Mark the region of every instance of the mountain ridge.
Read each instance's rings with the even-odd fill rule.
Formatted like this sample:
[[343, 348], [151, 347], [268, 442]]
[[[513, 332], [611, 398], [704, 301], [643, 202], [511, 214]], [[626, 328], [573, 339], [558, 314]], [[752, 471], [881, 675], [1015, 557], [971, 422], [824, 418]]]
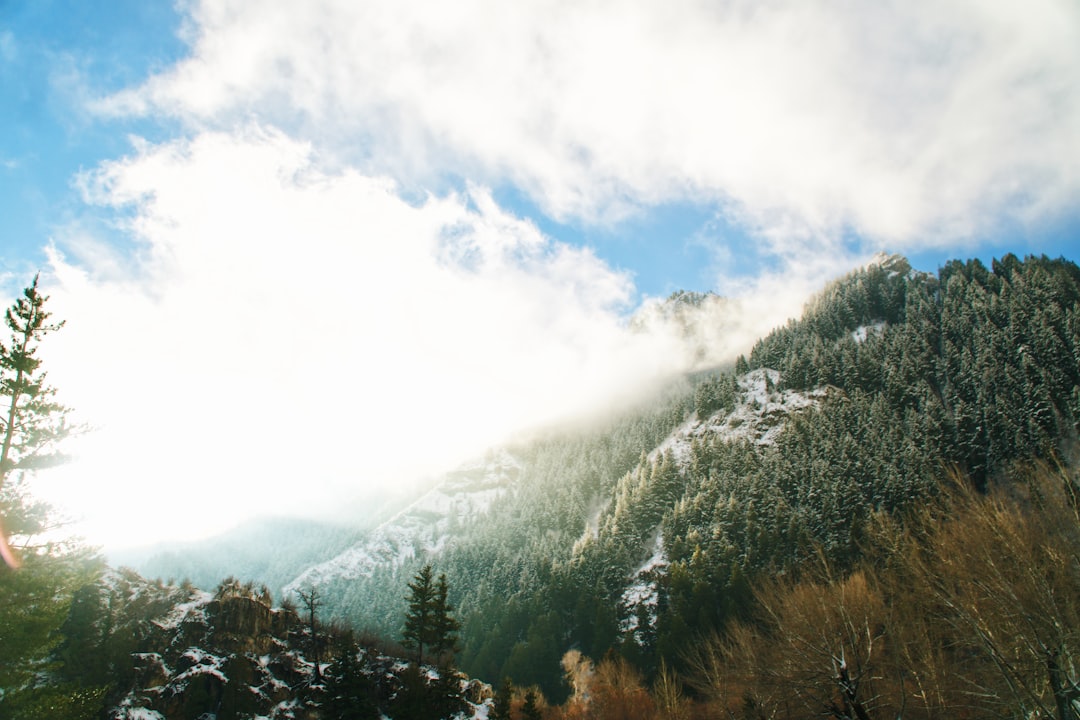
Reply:
[[[363, 571], [351, 575], [346, 561], [318, 576], [299, 574], [288, 587], [317, 586], [331, 598], [328, 615], [391, 638], [399, 635], [405, 584], [422, 562], [433, 562], [449, 577], [452, 603], [462, 614], [462, 667], [478, 677], [535, 683], [552, 698], [564, 691], [557, 667], [568, 647], [599, 658], [611, 650], [652, 674], [661, 658], [678, 667], [681, 648], [753, 612], [752, 581], [773, 575], [793, 577], [819, 559], [842, 573], [858, 564], [872, 517], [902, 516], [937, 495], [951, 472], [966, 474], [981, 488], [1003, 476], [1011, 463], [1064, 458], [1076, 437], [1080, 406], [1080, 271], [1069, 261], [1007, 256], [987, 268], [977, 261], [948, 263], [936, 274], [915, 272], [902, 256], [886, 256], [827, 284], [800, 316], [758, 340], [733, 364], [680, 377], [654, 400], [598, 426], [542, 436], [512, 449], [516, 473], [474, 505], [437, 482], [431, 508], [418, 501], [397, 516], [414, 524], [398, 538], [385, 535], [386, 553], [361, 552]], [[452, 534], [446, 508], [460, 501], [464, 509]]]

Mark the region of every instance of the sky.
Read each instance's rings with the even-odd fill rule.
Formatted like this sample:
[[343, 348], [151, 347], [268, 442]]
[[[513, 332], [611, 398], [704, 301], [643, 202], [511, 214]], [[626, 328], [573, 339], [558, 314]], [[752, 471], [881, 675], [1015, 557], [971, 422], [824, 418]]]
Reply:
[[308, 0], [114, 0], [0, 0], [0, 298], [9, 301], [38, 271], [62, 330], [46, 338], [40, 353], [60, 396], [92, 430], [68, 442], [73, 462], [33, 478], [33, 490], [74, 519], [73, 529], [106, 549], [207, 536], [254, 516], [348, 514], [523, 433], [625, 407], [697, 362], [683, 338], [659, 320], [642, 333], [629, 322], [678, 289], [715, 292], [730, 301], [703, 309], [696, 326], [711, 339], [710, 363], [728, 362], [770, 329], [796, 315], [815, 289], [884, 252], [905, 254], [919, 270], [936, 271], [947, 259], [1036, 254], [1077, 259], [1080, 240], [1080, 6], [1072, 0], [682, 1]]

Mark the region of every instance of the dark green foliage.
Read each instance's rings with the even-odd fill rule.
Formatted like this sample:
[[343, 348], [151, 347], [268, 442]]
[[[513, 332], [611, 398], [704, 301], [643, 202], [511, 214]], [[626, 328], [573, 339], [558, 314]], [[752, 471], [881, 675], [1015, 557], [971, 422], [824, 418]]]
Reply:
[[11, 341], [0, 343], [0, 547], [0, 689], [0, 718], [90, 717], [100, 711], [103, 688], [95, 686], [82, 687], [57, 680], [66, 665], [54, 652], [63, 638], [59, 631], [77, 589], [102, 573], [102, 562], [93, 552], [74, 542], [44, 541], [41, 536], [56, 525], [50, 506], [32, 498], [26, 488], [31, 472], [64, 460], [58, 445], [71, 431], [66, 421], [67, 409], [55, 401], [55, 390], [47, 385], [37, 353], [41, 339], [64, 324], [49, 324], [50, 314], [43, 308], [47, 298], [38, 291], [36, 278], [4, 315]]
[[51, 684], [39, 685], [14, 694], [2, 704], [0, 717], [16, 720], [55, 720], [59, 718], [66, 720], [94, 720], [101, 716], [106, 690], [102, 688], [86, 688], [71, 684]]
[[373, 681], [364, 672], [363, 666], [358, 659], [355, 647], [350, 646], [342, 649], [326, 672], [325, 687], [324, 716], [341, 720], [367, 720], [381, 716], [375, 701], [377, 695], [377, 689]]
[[522, 708], [522, 720], [541, 720], [542, 716], [538, 703], [538, 698], [536, 692], [531, 688], [525, 693], [524, 702]]
[[436, 583], [431, 618], [431, 627], [429, 644], [433, 657], [441, 664], [452, 665], [453, 655], [458, 651], [458, 640], [457, 633], [460, 628], [458, 621], [453, 617], [454, 608], [448, 601], [449, 590], [446, 575], [441, 573]]
[[513, 684], [509, 678], [504, 678], [494, 695], [492, 707], [489, 716], [490, 720], [512, 720], [511, 710], [513, 695]]
[[400, 674], [399, 687], [390, 705], [390, 715], [397, 720], [440, 720], [453, 717], [458, 713], [465, 711], [466, 705], [461, 695], [460, 680], [456, 673], [444, 670], [433, 678], [429, 677], [415, 663], [411, 665]]
[[[870, 520], [883, 515], [901, 520], [939, 492], [942, 480], [957, 468], [982, 485], [991, 484], [1017, 462], [1065, 457], [1077, 437], [1080, 403], [1080, 270], [1068, 262], [1007, 256], [988, 268], [977, 262], [949, 262], [937, 276], [914, 273], [903, 259], [891, 258], [833, 283], [809, 305], [803, 318], [777, 329], [736, 362], [734, 375], [713, 371], [675, 386], [665, 398], [594, 431], [546, 437], [514, 450], [521, 463], [521, 475], [481, 521], [462, 520], [438, 559], [445, 573], [436, 577], [423, 555], [404, 567], [379, 569], [370, 580], [325, 588], [328, 615], [350, 615], [357, 624], [396, 634], [405, 615], [404, 637], [418, 664], [403, 673], [387, 707], [394, 718], [448, 717], [462, 707], [460, 680], [447, 666], [431, 677], [417, 665], [425, 660], [449, 663], [460, 645], [463, 668], [481, 678], [511, 677], [519, 686], [536, 685], [550, 698], [566, 697], [558, 660], [571, 647], [598, 658], [613, 650], [649, 673], [661, 664], [679, 667], [685, 650], [704, 635], [753, 616], [752, 583], [770, 575], [796, 579], [810, 563], [842, 574], [857, 566], [870, 540]], [[21, 579], [0, 573], [0, 631], [7, 653], [0, 663], [5, 688], [22, 683], [21, 695], [5, 695], [4, 703], [24, 702], [26, 718], [43, 708], [90, 703], [106, 689], [131, 681], [133, 670], [125, 664], [146, 634], [153, 593], [138, 601], [120, 589], [130, 578], [75, 593], [61, 637], [56, 631], [76, 586], [61, 562], [53, 576], [46, 551], [28, 554]], [[752, 369], [773, 402], [814, 390], [813, 406], [773, 417], [782, 429], [766, 443], [703, 432], [673, 451], [656, 449], [693, 414], [722, 423], [733, 409], [749, 403], [740, 383]], [[327, 677], [327, 706], [369, 712], [360, 699], [368, 674], [339, 654]], [[30, 536], [46, 517], [12, 479], [0, 491], [9, 531]], [[634, 604], [622, 597], [629, 583], [641, 580], [654, 590], [655, 605]], [[644, 562], [662, 546], [664, 565], [639, 574]], [[59, 681], [46, 687], [28, 682], [41, 670]], [[526, 717], [539, 717], [534, 694], [523, 710]], [[17, 615], [31, 605], [37, 614], [24, 623]], [[94, 666], [78, 665], [77, 657], [97, 657]], [[495, 713], [509, 706], [503, 689]]]
[[191, 591], [173, 586], [155, 585], [152, 591], [143, 591], [148, 582], [130, 569], [120, 569], [105, 576], [103, 581], [89, 583], [77, 590], [62, 628], [63, 640], [55, 656], [63, 662], [63, 678], [84, 686], [102, 686], [111, 689], [124, 687], [134, 680], [134, 669], [130, 654], [140, 651], [146, 635], [152, 630], [151, 619], [166, 614], [174, 604], [188, 600]]
[[[333, 660], [320, 678], [312, 671], [317, 655], [311, 641], [309, 617], [298, 617], [294, 609], [270, 607], [268, 591], [227, 577], [212, 595], [187, 587], [145, 580], [130, 570], [109, 573], [80, 592], [63, 628], [67, 637], [56, 654], [50, 682], [33, 688], [20, 699], [20, 709], [32, 699], [39, 707], [73, 708], [55, 717], [79, 717], [76, 702], [95, 701], [94, 718], [119, 705], [179, 718], [214, 716], [223, 719], [276, 716], [278, 707], [289, 706], [298, 717], [375, 718], [388, 714], [396, 718], [448, 718], [470, 709], [463, 696], [463, 677], [447, 666], [436, 671], [412, 665], [402, 671], [400, 660], [359, 645], [349, 630], [319, 627]], [[24, 713], [14, 717], [51, 717]]]
[[[598, 537], [580, 544], [575, 554], [577, 582], [600, 580], [599, 603], [614, 606], [630, 572], [644, 559], [659, 529], [671, 566], [659, 583], [659, 605], [655, 636], [657, 652], [675, 665], [687, 644], [749, 611], [752, 603], [748, 580], [759, 573], [793, 572], [823, 559], [837, 569], [852, 567], [863, 550], [867, 518], [880, 510], [900, 517], [932, 494], [953, 467], [971, 474], [980, 485], [1018, 460], [1055, 457], [1076, 434], [1080, 375], [1080, 275], [1073, 264], [1030, 257], [1025, 263], [1008, 256], [990, 272], [976, 262], [949, 264], [940, 278], [911, 272], [906, 262], [896, 257], [835, 282], [808, 307], [804, 318], [777, 330], [756, 344], [746, 368], [778, 368], [781, 391], [829, 388], [816, 407], [790, 416], [773, 444], [759, 445], [707, 436], [692, 443], [690, 458], [671, 476], [664, 469], [666, 458], [644, 459], [618, 483], [611, 506], [600, 516]], [[709, 410], [722, 375], [702, 379], [695, 390], [695, 408]], [[625, 657], [640, 652], [637, 638], [623, 638]], [[589, 632], [575, 629], [564, 647], [585, 642]]]
[[719, 411], [730, 411], [734, 407], [737, 389], [735, 375], [719, 374], [699, 382], [694, 395], [694, 408], [699, 418], [703, 419]]
[[391, 712], [393, 717], [403, 720], [425, 720], [438, 718], [431, 709], [427, 682], [419, 666], [411, 663], [399, 676], [400, 684], [391, 704]]
[[429, 645], [432, 634], [432, 619], [434, 611], [435, 591], [432, 580], [432, 565], [424, 565], [409, 585], [408, 610], [406, 614], [403, 635], [403, 645], [410, 649], [415, 648], [417, 653], [416, 664], [423, 663], [425, 645]]
[[48, 707], [70, 707], [74, 717], [80, 717], [75, 710], [102, 698], [101, 683], [84, 686], [51, 681], [66, 670], [67, 664], [53, 653], [62, 638], [59, 631], [70, 606], [75, 589], [101, 572], [101, 561], [83, 551], [57, 555], [24, 553], [22, 567], [15, 571], [0, 563], [0, 688], [5, 689], [0, 701], [0, 717], [48, 717]]
[[3, 400], [3, 413], [0, 419], [0, 488], [12, 471], [46, 467], [64, 460], [56, 445], [72, 432], [66, 421], [67, 409], [54, 400], [55, 390], [45, 384], [45, 373], [40, 371], [41, 359], [37, 357], [38, 345], [46, 335], [61, 328], [64, 322], [49, 324], [51, 314], [43, 308], [48, 298], [38, 292], [36, 275], [30, 286], [24, 290], [23, 295], [5, 312], [5, 322], [11, 334], [9, 343], [0, 342], [0, 396]]
[[416, 663], [424, 662], [424, 647], [428, 648], [433, 659], [441, 664], [451, 665], [453, 656], [457, 649], [458, 622], [453, 616], [453, 607], [448, 600], [449, 588], [446, 575], [442, 573], [436, 582], [432, 580], [432, 568], [430, 564], [423, 566], [409, 585], [408, 609], [406, 613], [403, 640], [404, 647], [417, 651]]
[[[678, 666], [681, 647], [751, 609], [750, 579], [756, 574], [792, 570], [822, 555], [841, 569], [858, 560], [867, 518], [879, 510], [900, 515], [929, 495], [953, 465], [984, 478], [1016, 459], [1057, 453], [1059, 439], [1075, 433], [1080, 405], [1078, 275], [1071, 263], [1006, 257], [992, 274], [976, 263], [947, 265], [940, 278], [914, 272], [903, 258], [891, 258], [836, 281], [808, 306], [804, 318], [777, 329], [736, 362], [735, 374], [710, 373], [678, 389], [645, 413], [622, 419], [596, 435], [556, 438], [522, 451], [523, 475], [517, 490], [498, 502], [481, 524], [460, 533], [440, 557], [461, 609], [462, 666], [480, 678], [511, 676], [518, 684], [537, 684], [552, 698], [564, 695], [557, 660], [571, 646], [597, 658], [614, 646], [648, 670], [661, 656]], [[700, 417], [728, 411], [742, 399], [735, 378], [756, 367], [779, 370], [775, 394], [829, 387], [816, 407], [784, 418], [785, 429], [770, 446], [706, 436], [694, 441], [688, 458], [645, 456], [694, 411]], [[620, 596], [635, 568], [647, 558], [658, 534], [662, 537], [670, 572], [659, 575], [657, 620], [631, 638], [620, 633]]]

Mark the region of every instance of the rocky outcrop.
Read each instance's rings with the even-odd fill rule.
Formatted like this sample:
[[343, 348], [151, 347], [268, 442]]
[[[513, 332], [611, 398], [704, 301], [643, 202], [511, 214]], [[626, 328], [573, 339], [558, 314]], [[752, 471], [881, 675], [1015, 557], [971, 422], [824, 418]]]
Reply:
[[[334, 708], [364, 706], [370, 717], [392, 716], [417, 703], [443, 702], [464, 716], [484, 717], [490, 704], [491, 686], [442, 670], [418, 667], [358, 646], [347, 631], [320, 631], [314, 636], [292, 607], [273, 607], [269, 592], [228, 579], [212, 594], [194, 588], [151, 582], [128, 570], [109, 572], [100, 582], [84, 588], [65, 628], [70, 637], [63, 649], [70, 680], [98, 688], [112, 684], [107, 717], [113, 720], [314, 720], [341, 716]], [[322, 661], [315, 666], [316, 648]]]

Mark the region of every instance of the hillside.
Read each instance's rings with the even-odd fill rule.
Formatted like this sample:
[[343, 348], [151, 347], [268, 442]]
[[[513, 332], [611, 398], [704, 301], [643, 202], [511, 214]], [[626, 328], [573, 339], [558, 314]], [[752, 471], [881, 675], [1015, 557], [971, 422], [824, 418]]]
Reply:
[[306, 519], [278, 517], [251, 520], [228, 532], [205, 540], [183, 543], [174, 543], [111, 553], [108, 561], [114, 566], [135, 568], [144, 576], [189, 581], [197, 587], [213, 589], [225, 576], [235, 576], [265, 585], [277, 596], [287, 583], [310, 566], [312, 559], [333, 554], [351, 545], [365, 531], [363, 518], [348, 526], [339, 522], [324, 522]]
[[[322, 548], [286, 583], [290, 592], [317, 589], [325, 600], [324, 617], [385, 638], [401, 638], [408, 583], [427, 562], [446, 575], [460, 627], [460, 666], [471, 677], [536, 686], [553, 701], [581, 702], [578, 690], [565, 680], [567, 653], [606, 660], [595, 669], [631, 668], [651, 683], [676, 672], [697, 681], [697, 699], [729, 707], [739, 692], [710, 681], [710, 663], [727, 662], [725, 673], [760, 668], [745, 679], [747, 692], [765, 693], [773, 667], [735, 653], [734, 639], [711, 645], [714, 633], [744, 633], [750, 647], [771, 648], [800, 601], [846, 593], [907, 608], [927, 622], [961, 622], [922, 601], [953, 602], [939, 578], [913, 558], [937, 557], [964, 543], [940, 530], [954, 525], [983, 535], [999, 555], [1011, 552], [994, 533], [1005, 523], [1024, 528], [1041, 508], [1039, 497], [1075, 497], [1080, 399], [1080, 269], [1068, 261], [1006, 256], [988, 268], [977, 262], [950, 262], [936, 274], [913, 272], [904, 258], [887, 256], [826, 286], [801, 316], [761, 339], [733, 364], [676, 380], [654, 399], [589, 426], [554, 430], [500, 449], [441, 478], [421, 497], [347, 545]], [[972, 717], [994, 717], [1012, 678], [992, 679], [995, 657], [953, 626], [933, 631], [953, 645], [926, 649], [943, 657], [963, 649], [964, 682], [985, 683], [984, 699], [974, 700], [943, 679], [938, 697], [918, 696], [928, 715], [971, 702]], [[1027, 707], [1066, 697], [1077, 679], [1053, 674], [1032, 683]], [[848, 707], [834, 717], [855, 717], [863, 695], [846, 696], [825, 678], [827, 700], [806, 699], [806, 708]], [[1047, 543], [1074, 543], [1068, 517], [1043, 521]], [[890, 568], [867, 564], [870, 556], [892, 558], [923, 595], [913, 599]], [[1056, 644], [1054, 664], [1080, 660], [1072, 639]], [[1072, 628], [1071, 609], [1042, 610]], [[1055, 576], [1067, 589], [1080, 572], [1071, 567]], [[1030, 567], [1057, 567], [1031, 549]], [[901, 681], [889, 697], [916, 698]], [[1004, 509], [988, 520], [983, 501]], [[902, 648], [901, 629], [882, 620]], [[910, 531], [926, 545], [913, 550]]]
[[[516, 454], [522, 463], [517, 485], [491, 505], [487, 517], [464, 525], [429, 558], [448, 573], [463, 620], [463, 668], [481, 677], [536, 682], [555, 697], [565, 692], [559, 678], [558, 659], [571, 646], [597, 658], [613, 648], [651, 673], [660, 658], [681, 667], [680, 651], [702, 635], [752, 611], [752, 578], [797, 569], [819, 556], [843, 570], [859, 562], [869, 520], [880, 512], [901, 516], [933, 496], [952, 473], [960, 472], [984, 488], [1017, 463], [1041, 459], [1071, 461], [1080, 409], [1080, 315], [1080, 272], [1069, 262], [1008, 257], [985, 269], [979, 262], [949, 264], [937, 275], [913, 272], [902, 257], [885, 258], [829, 285], [801, 318], [763, 338], [733, 370], [704, 373], [670, 389], [665, 398], [590, 434], [550, 438]], [[341, 615], [392, 635], [393, 603], [410, 568], [403, 574], [377, 573], [341, 588]], [[652, 589], [634, 593], [647, 566]], [[650, 597], [653, 610], [640, 612], [635, 597]]]
[[[1071, 460], [1080, 406], [1077, 327], [1078, 271], [1070, 262], [1008, 256], [987, 269], [977, 262], [950, 262], [939, 274], [915, 273], [901, 257], [885, 257], [828, 285], [803, 314], [759, 341], [735, 367], [699, 373], [671, 385], [662, 396], [596, 426], [554, 432], [499, 450], [441, 479], [429, 493], [340, 552], [317, 557], [287, 585], [290, 589], [317, 586], [327, 594], [329, 615], [389, 638], [400, 634], [405, 584], [425, 561], [446, 572], [463, 622], [462, 665], [475, 676], [535, 682], [556, 698], [565, 692], [557, 665], [564, 650], [574, 646], [597, 658], [612, 648], [651, 673], [661, 657], [678, 667], [680, 650], [699, 636], [751, 611], [753, 577], [800, 568], [819, 555], [841, 568], [854, 566], [861, 555], [867, 521], [878, 512], [902, 515], [933, 496], [951, 472], [964, 473], [982, 488], [1019, 462], [1042, 459]], [[653, 307], [652, 313], [685, 313], [686, 294], [675, 294], [670, 311]]]

